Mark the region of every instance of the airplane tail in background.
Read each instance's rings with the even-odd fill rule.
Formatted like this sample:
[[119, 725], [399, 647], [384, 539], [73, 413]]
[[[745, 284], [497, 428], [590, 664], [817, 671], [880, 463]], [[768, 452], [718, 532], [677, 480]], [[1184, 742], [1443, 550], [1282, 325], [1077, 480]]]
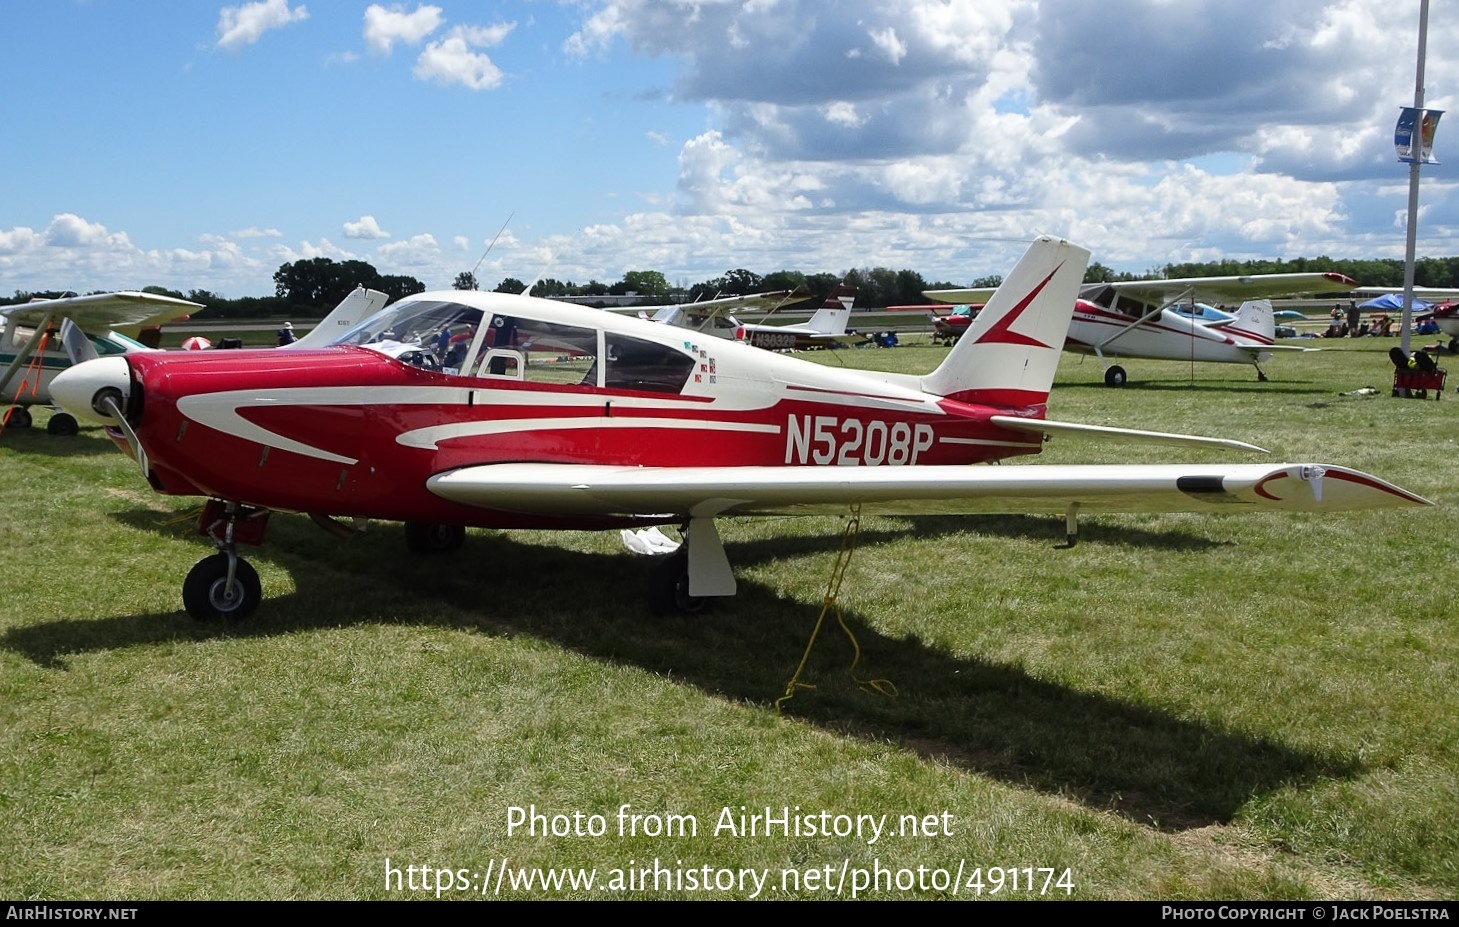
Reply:
[[1048, 397], [1090, 254], [1087, 250], [1063, 240], [1043, 236], [1035, 241], [982, 309], [970, 329], [958, 341], [938, 369], [921, 379], [923, 391], [962, 402], [1018, 408], [1042, 405]]
[[1273, 344], [1275, 337], [1275, 325], [1272, 306], [1269, 300], [1262, 299], [1243, 302], [1234, 320], [1224, 327], [1224, 331], [1229, 334], [1246, 337], [1267, 345]]
[[389, 300], [388, 294], [359, 286], [342, 300], [322, 321], [301, 338], [286, 346], [291, 349], [313, 349], [329, 344], [356, 324], [381, 309]]
[[846, 333], [850, 315], [857, 291], [856, 287], [842, 283], [836, 286], [824, 302], [807, 323], [807, 327], [818, 333], [832, 335], [841, 335]]

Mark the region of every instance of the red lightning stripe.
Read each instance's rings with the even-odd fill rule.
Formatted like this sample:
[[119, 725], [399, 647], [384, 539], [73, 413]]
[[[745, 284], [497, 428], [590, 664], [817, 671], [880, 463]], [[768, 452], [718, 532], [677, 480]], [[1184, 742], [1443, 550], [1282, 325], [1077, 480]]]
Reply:
[[1062, 267], [1062, 262], [1012, 309], [990, 327], [975, 343], [1001, 343], [1040, 347], [1052, 350], [1050, 346], [1027, 336], [1010, 330], [1010, 326], [1027, 308]]

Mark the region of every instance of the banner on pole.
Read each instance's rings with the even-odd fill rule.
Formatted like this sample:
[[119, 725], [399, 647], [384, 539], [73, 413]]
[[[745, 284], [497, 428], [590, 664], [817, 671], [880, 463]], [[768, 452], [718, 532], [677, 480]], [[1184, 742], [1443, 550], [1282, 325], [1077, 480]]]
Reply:
[[1408, 163], [1439, 163], [1433, 156], [1433, 145], [1436, 128], [1443, 111], [1403, 106], [1395, 131], [1395, 146], [1399, 162]]

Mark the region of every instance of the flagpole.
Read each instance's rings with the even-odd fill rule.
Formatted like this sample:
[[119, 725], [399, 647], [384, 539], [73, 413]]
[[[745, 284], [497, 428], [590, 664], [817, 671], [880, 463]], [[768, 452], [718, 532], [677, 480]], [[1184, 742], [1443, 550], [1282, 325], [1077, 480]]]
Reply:
[[[1415, 156], [1410, 164], [1410, 172], [1403, 302], [1401, 321], [1401, 348], [1405, 355], [1410, 352], [1413, 311], [1413, 297], [1420, 169], [1421, 156]], [[1424, 77], [1428, 8], [1429, 0], [1420, 0], [1420, 17], [1414, 107], [1421, 119], [1424, 105]], [[1414, 149], [1421, 149], [1422, 141], [1421, 125], [1416, 123]]]

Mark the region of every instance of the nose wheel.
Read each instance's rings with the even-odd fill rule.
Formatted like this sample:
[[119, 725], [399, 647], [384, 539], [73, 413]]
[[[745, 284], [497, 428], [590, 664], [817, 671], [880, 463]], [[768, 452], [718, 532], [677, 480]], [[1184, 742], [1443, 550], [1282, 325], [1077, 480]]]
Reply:
[[213, 499], [206, 504], [199, 520], [199, 531], [213, 540], [219, 552], [196, 563], [185, 579], [182, 590], [184, 607], [190, 616], [199, 621], [240, 621], [248, 617], [260, 604], [262, 599], [261, 582], [255, 569], [236, 553], [238, 543], [261, 544], [269, 515], [268, 510], [251, 508], [236, 503]]
[[229, 550], [205, 558], [194, 565], [184, 581], [182, 593], [185, 608], [189, 615], [200, 621], [239, 621], [249, 616], [259, 605], [262, 597], [260, 580], [256, 571], [248, 562]]

